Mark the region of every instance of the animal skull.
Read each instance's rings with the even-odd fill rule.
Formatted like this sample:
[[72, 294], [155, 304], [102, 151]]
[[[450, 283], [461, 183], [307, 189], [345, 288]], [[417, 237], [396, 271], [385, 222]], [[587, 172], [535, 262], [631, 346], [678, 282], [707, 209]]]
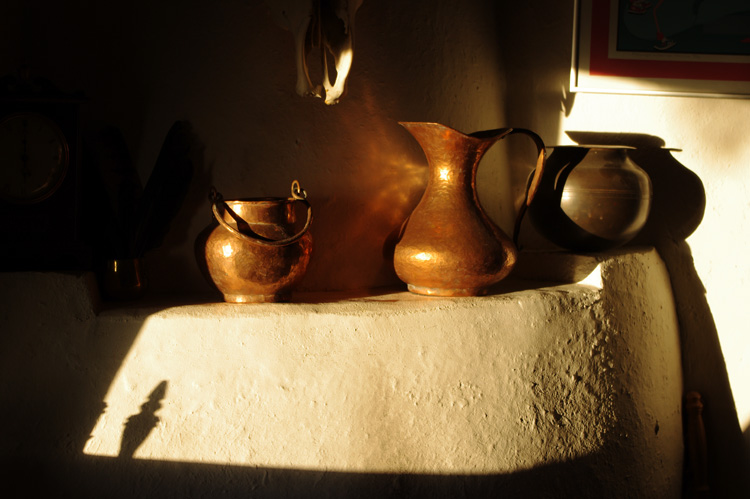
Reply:
[[[355, 15], [363, 0], [265, 0], [271, 9], [277, 24], [292, 32], [295, 42], [295, 59], [297, 70], [296, 92], [302, 96], [313, 96], [324, 98], [326, 104], [336, 104], [345, 92], [346, 79], [351, 68], [353, 57], [353, 36]], [[307, 58], [308, 53], [313, 47], [320, 51], [322, 72], [322, 85], [313, 85], [308, 67]], [[336, 72], [335, 82], [331, 83], [328, 66], [331, 54]]]

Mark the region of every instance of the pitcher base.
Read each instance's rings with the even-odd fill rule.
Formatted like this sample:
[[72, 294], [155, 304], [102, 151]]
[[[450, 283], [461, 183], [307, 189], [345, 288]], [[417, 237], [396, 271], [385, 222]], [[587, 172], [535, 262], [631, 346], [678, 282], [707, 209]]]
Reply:
[[246, 295], [240, 294], [224, 294], [224, 300], [229, 303], [266, 303], [285, 302], [290, 300], [290, 293], [276, 293], [274, 294]]
[[463, 288], [459, 289], [447, 288], [439, 288], [420, 286], [408, 284], [408, 290], [413, 293], [417, 294], [430, 296], [453, 297], [481, 296], [487, 294], [487, 288]]

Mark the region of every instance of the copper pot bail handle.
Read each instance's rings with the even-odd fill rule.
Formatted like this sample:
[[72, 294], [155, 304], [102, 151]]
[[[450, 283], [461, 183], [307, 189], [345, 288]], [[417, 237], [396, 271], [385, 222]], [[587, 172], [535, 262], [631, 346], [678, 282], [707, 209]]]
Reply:
[[540, 136], [531, 130], [520, 128], [513, 128], [509, 134], [520, 133], [527, 135], [533, 140], [537, 148], [538, 155], [534, 172], [526, 187], [524, 201], [520, 207], [514, 224], [513, 239], [514, 244], [518, 247], [518, 240], [520, 232], [521, 223], [527, 209], [533, 200], [537, 192], [540, 181], [544, 173], [544, 168], [546, 160], [546, 147]]
[[285, 239], [277, 240], [266, 238], [249, 230], [247, 234], [240, 231], [229, 225], [224, 219], [220, 211], [230, 210], [224, 201], [222, 196], [213, 186], [209, 195], [209, 198], [212, 204], [212, 211], [214, 216], [221, 226], [234, 235], [250, 243], [265, 246], [283, 246], [291, 244], [299, 240], [306, 234], [310, 227], [313, 219], [312, 208], [306, 198], [308, 194], [301, 187], [298, 181], [293, 180], [291, 190], [292, 195], [289, 199], [292, 201], [298, 201], [304, 204], [307, 208], [307, 217], [304, 227], [296, 234]]

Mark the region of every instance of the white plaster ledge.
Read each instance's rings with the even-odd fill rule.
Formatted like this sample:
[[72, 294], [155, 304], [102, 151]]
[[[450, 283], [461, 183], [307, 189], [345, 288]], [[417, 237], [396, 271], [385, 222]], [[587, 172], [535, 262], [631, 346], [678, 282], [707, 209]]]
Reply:
[[[592, 478], [591, 492], [617, 490], [624, 496], [679, 497], [682, 470], [681, 381], [677, 324], [668, 276], [658, 253], [647, 248], [590, 256], [550, 253], [526, 255], [515, 275], [490, 296], [471, 298], [428, 298], [401, 292], [356, 296], [332, 293], [295, 295], [295, 304], [246, 304], [204, 303], [167, 307], [139, 306], [104, 310], [95, 317], [78, 318], [89, 322], [79, 359], [93, 375], [110, 373], [104, 404], [82, 451], [95, 457], [131, 454], [135, 459], [336, 472], [487, 476], [512, 474], [558, 463], [569, 463]], [[586, 491], [571, 480], [561, 476], [550, 490]], [[108, 352], [107, 344], [129, 338], [127, 353]]]

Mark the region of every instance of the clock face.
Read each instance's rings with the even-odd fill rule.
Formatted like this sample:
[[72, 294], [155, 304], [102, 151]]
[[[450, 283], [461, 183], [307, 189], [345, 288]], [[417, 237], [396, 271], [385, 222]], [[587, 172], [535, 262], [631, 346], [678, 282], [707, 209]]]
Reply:
[[43, 200], [55, 192], [62, 182], [67, 170], [69, 161], [69, 147], [64, 134], [52, 120], [41, 114], [30, 112], [21, 112], [4, 117], [0, 122], [0, 200], [11, 203], [33, 203]]

